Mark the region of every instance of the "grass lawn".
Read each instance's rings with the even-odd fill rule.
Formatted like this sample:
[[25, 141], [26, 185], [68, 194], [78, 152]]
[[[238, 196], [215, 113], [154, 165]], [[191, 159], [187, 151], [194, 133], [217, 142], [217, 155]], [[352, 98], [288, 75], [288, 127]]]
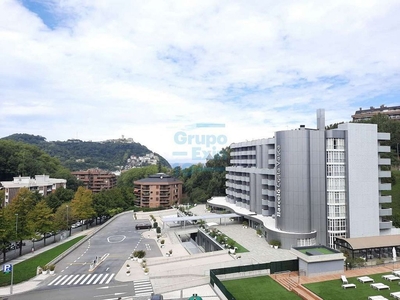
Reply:
[[[13, 265], [14, 273], [14, 278], [13, 283], [16, 284], [30, 279], [36, 276], [37, 267], [46, 265], [55, 258], [67, 250], [72, 246], [81, 240], [85, 236], [81, 236], [74, 239], [64, 243], [58, 246], [48, 250], [29, 259]], [[1, 272], [0, 275], [0, 286], [5, 286], [10, 285], [11, 279], [11, 273], [5, 274]]]
[[236, 253], [240, 253], [249, 252], [249, 250], [248, 250], [244, 247], [236, 242], [235, 247], [237, 247], [236, 252]]
[[288, 291], [268, 276], [261, 276], [257, 277], [249, 278], [233, 280], [223, 281], [224, 285], [235, 298], [236, 300], [263, 299], [289, 299], [302, 299], [294, 293]]
[[390, 274], [390, 272], [386, 273], [369, 275], [368, 276], [374, 279], [376, 283], [383, 283], [390, 286], [390, 290], [382, 290], [378, 291], [370, 287], [370, 283], [362, 283], [357, 281], [357, 277], [347, 278], [349, 282], [356, 284], [357, 288], [353, 288], [343, 289], [341, 287], [342, 283], [340, 279], [328, 281], [303, 285], [325, 300], [336, 299], [334, 300], [351, 299], [368, 299], [369, 296], [381, 295], [389, 299], [392, 298], [389, 293], [400, 291], [399, 281], [388, 281], [383, 279], [382, 275]]
[[304, 254], [306, 254], [306, 252], [311, 250], [315, 250], [323, 254], [333, 254], [337, 253], [323, 247], [316, 247], [314, 248], [305, 249], [297, 250]]

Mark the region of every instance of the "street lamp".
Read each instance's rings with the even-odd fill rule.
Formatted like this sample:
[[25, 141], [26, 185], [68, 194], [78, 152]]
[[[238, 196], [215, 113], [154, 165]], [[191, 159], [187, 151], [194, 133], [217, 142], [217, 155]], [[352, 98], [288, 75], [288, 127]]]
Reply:
[[16, 228], [16, 240], [18, 237], [18, 213], [15, 214], [16, 218], [16, 226], [15, 224]]
[[67, 212], [66, 210], [67, 216], [67, 229], [69, 232], [70, 227], [69, 229], [69, 207], [70, 206], [66, 205], [66, 208]]
[[15, 227], [16, 225], [16, 236], [15, 249], [16, 251], [18, 244], [18, 213], [15, 214], [16, 218], [16, 222]]

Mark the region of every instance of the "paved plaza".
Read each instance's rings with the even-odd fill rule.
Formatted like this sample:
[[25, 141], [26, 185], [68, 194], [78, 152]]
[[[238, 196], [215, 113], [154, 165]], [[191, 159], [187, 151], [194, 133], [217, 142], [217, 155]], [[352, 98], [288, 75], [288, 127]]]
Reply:
[[[147, 264], [150, 270], [149, 275], [144, 275], [142, 270], [137, 265], [137, 275], [141, 278], [145, 276], [150, 279], [155, 293], [162, 293], [165, 299], [180, 299], [180, 296], [189, 294], [193, 291], [206, 300], [213, 300], [220, 299], [209, 285], [209, 270], [214, 269], [242, 265], [255, 264], [280, 260], [288, 260], [297, 258], [288, 250], [271, 248], [264, 238], [260, 238], [256, 233], [256, 230], [251, 228], [243, 228], [242, 224], [233, 223], [231, 220], [217, 219], [207, 219], [207, 223], [210, 224], [250, 251], [240, 254], [240, 260], [234, 257], [224, 250], [212, 252], [191, 255], [187, 249], [182, 244], [177, 235], [182, 231], [190, 231], [190, 227], [181, 227], [169, 228], [169, 226], [164, 226], [162, 237], [165, 241], [165, 246], [160, 250], [164, 253], [171, 249], [173, 253], [171, 257], [167, 256], [147, 259]], [[162, 217], [167, 216], [176, 215], [176, 210], [170, 210], [166, 211], [145, 213], [137, 213], [137, 219], [143, 219], [150, 218], [151, 213], [155, 218], [162, 227]], [[213, 215], [213, 213], [207, 211], [205, 205], [198, 205], [189, 210], [194, 214], [200, 217], [204, 215]], [[144, 238], [150, 238], [157, 239], [154, 229], [143, 233]], [[124, 280], [124, 274], [120, 274], [115, 278], [119, 280]]]

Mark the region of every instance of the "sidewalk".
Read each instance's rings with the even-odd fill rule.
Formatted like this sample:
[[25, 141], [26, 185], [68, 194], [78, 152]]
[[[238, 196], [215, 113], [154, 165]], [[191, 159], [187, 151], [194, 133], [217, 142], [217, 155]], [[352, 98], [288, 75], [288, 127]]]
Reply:
[[[39, 249], [32, 253], [29, 253], [7, 262], [6, 264], [12, 264], [13, 268], [18, 267], [18, 263], [22, 262], [38, 255], [42, 253], [58, 246], [77, 237], [84, 235], [89, 235], [97, 228], [90, 228], [90, 229], [82, 231], [77, 232], [71, 236], [59, 242], [53, 243], [45, 247]], [[12, 286], [13, 293], [11, 294], [16, 294], [26, 292], [36, 288], [40, 283], [50, 275], [46, 275], [40, 274], [29, 280]], [[7, 286], [8, 287], [0, 287], [0, 296], [6, 296], [10, 295], [11, 287]]]

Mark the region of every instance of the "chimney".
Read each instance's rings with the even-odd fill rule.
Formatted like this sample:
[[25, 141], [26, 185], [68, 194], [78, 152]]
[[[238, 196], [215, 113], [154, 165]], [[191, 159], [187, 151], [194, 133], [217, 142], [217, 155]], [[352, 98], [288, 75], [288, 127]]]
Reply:
[[317, 129], [320, 130], [325, 130], [325, 110], [323, 109], [318, 109], [317, 112]]

